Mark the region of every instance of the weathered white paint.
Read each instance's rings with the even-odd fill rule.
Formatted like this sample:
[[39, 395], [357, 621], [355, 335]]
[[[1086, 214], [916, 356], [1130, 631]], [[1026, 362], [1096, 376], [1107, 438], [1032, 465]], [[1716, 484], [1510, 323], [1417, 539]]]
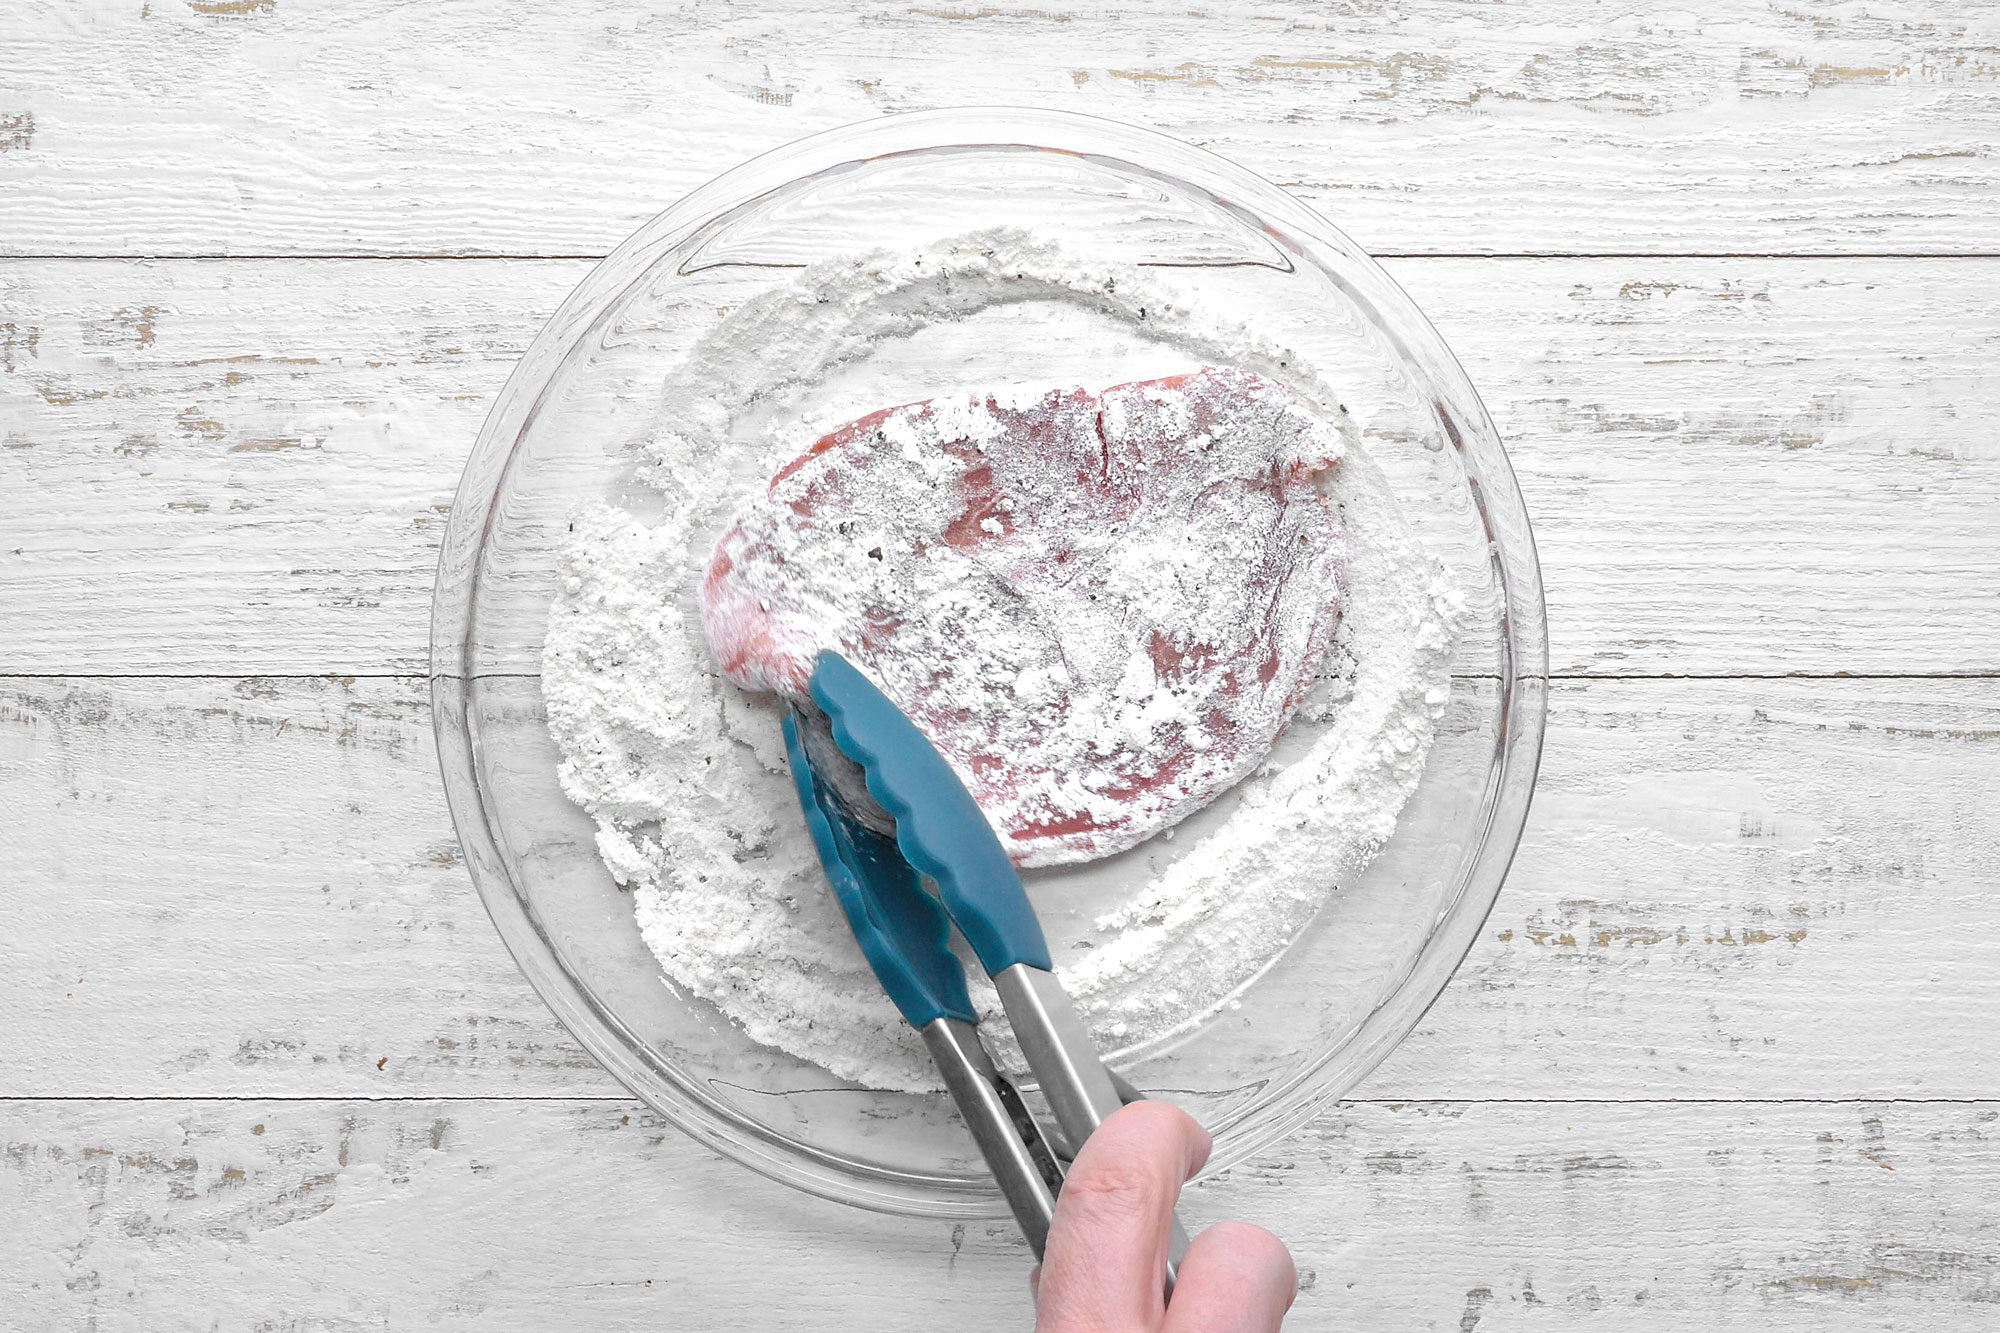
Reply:
[[[1509, 440], [1546, 566], [1555, 669], [1590, 674], [1986, 671], [2000, 663], [2000, 601], [1992, 581], [2000, 519], [2000, 261], [1596, 260], [1423, 260], [1391, 266], [1457, 349]], [[0, 481], [13, 507], [0, 524], [0, 593], [9, 623], [0, 669], [30, 673], [415, 671], [425, 663], [428, 605], [444, 511], [489, 402], [534, 331], [588, 265], [546, 262], [118, 262], [0, 261]]]
[[2000, 181], [2000, 11], [1988, 0], [1875, 8], [1827, 0], [1664, 7], [1625, 0], [1470, 6], [1423, 0], [1329, 7], [1295, 0], [1131, 0], [1115, 5], [765, 1], [752, 5], [633, 5], [621, 0], [440, 5], [413, 0], [312, 4], [299, 0], [14, 0], [0, 60], [0, 247], [10, 254], [602, 253], [665, 203], [743, 158], [806, 133], [891, 111], [1000, 102], [1069, 109], [1154, 125], [1226, 153], [1320, 205], [1371, 249], [1400, 252], [1993, 252], [1993, 190]]
[[[281, 1102], [0, 1103], [0, 1243], [11, 1258], [0, 1278], [12, 1326], [27, 1329], [662, 1329], [1019, 1329], [1027, 1323], [1026, 1254], [1005, 1227], [886, 1219], [811, 1200], [714, 1160], [631, 1104], [612, 1102]], [[1989, 1105], [1885, 1103], [1420, 1103], [1339, 1107], [1273, 1156], [1196, 1190], [1181, 1211], [1194, 1227], [1230, 1214], [1254, 1218], [1290, 1236], [1305, 1285], [1291, 1326], [1303, 1330], [1576, 1330], [1937, 1330], [1958, 1333], [1989, 1327], [2000, 1298], [2000, 1111]]]
[[[1640, 681], [1559, 682], [1535, 814], [1509, 883], [1469, 961], [1415, 1035], [1362, 1090], [1376, 1098], [2000, 1097], [2000, 1051], [1990, 1037], [2000, 1006], [2000, 832], [1985, 814], [2000, 753], [2000, 681]], [[0, 1064], [0, 1096], [343, 1096], [616, 1094], [615, 1085], [568, 1040], [512, 968], [467, 882], [437, 787], [421, 681], [85, 679], [0, 682], [0, 803], [20, 830], [0, 892], [10, 960], [0, 975], [10, 1057]]]
[[[50, 677], [0, 682], [0, 1166], [0, 1324], [67, 1330], [652, 1329], [1021, 1327], [1023, 1257], [1004, 1227], [951, 1229], [842, 1211], [746, 1176], [636, 1109], [560, 1032], [504, 956], [466, 881], [435, 784], [419, 671], [435, 543], [463, 455], [512, 360], [587, 263], [97, 261], [90, 255], [597, 255], [694, 183], [795, 135], [884, 112], [979, 100], [1062, 107], [1148, 123], [1217, 148], [1313, 200], [1371, 249], [1412, 254], [1993, 254], [2000, 146], [2000, 4], [1535, 4], [885, 5], [422, 4], [414, 0], [24, 0], [0, 21], [0, 256], [0, 280], [0, 671]], [[1191, 1219], [1246, 1214], [1286, 1234], [1307, 1277], [1295, 1328], [1392, 1330], [1979, 1330], [2000, 1310], [2000, 1052], [1992, 790], [2000, 699], [1995, 680], [1630, 680], [1559, 683], [1536, 816], [1496, 913], [1455, 984], [1356, 1102], [1192, 1199]], [[1484, 390], [1520, 467], [1548, 573], [1556, 668], [1579, 676], [2000, 671], [1999, 261], [1570, 259], [1394, 263]]]

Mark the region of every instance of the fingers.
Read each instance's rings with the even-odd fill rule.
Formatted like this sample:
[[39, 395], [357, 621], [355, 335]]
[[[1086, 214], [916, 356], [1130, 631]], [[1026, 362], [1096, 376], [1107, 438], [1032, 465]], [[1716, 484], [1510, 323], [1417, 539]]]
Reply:
[[1248, 1223], [1226, 1222], [1209, 1227], [1193, 1241], [1180, 1267], [1174, 1298], [1167, 1312], [1162, 1333], [1275, 1333], [1296, 1296], [1297, 1280], [1293, 1261], [1286, 1247], [1272, 1234]]
[[1140, 1330], [1157, 1328], [1163, 1313], [1162, 1285], [1173, 1210], [1182, 1185], [1207, 1160], [1211, 1139], [1185, 1112], [1161, 1102], [1136, 1102], [1111, 1115], [1085, 1142], [1062, 1185], [1050, 1231], [1038, 1289], [1038, 1329], [1043, 1333], [1083, 1333], [1087, 1330]]

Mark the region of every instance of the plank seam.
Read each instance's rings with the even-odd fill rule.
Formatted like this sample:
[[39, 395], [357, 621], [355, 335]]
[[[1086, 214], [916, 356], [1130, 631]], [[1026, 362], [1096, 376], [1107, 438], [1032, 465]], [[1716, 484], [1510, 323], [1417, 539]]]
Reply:
[[[1615, 674], [1551, 672], [1540, 678], [1553, 681], [1639, 682], [1644, 681], [1879, 681], [1984, 680], [2000, 678], [2000, 668], [1965, 671], [1924, 672], [1920, 671], [1885, 672], [1807, 671], [1756, 673], [1671, 673]], [[429, 672], [360, 672], [335, 670], [308, 672], [216, 673], [196, 672], [112, 672], [0, 671], [0, 680], [143, 681], [208, 680], [223, 681], [310, 681], [331, 679], [381, 681], [429, 681]], [[472, 679], [539, 679], [539, 672], [479, 672]]]
[[[2000, 1098], [1856, 1096], [1852, 1097], [1676, 1098], [1375, 1097], [1342, 1099], [1321, 1110], [1320, 1115], [1349, 1106], [1715, 1106], [1719, 1107], [1885, 1105], [2000, 1107]], [[161, 1104], [238, 1103], [327, 1104], [360, 1102], [377, 1103], [597, 1104], [642, 1105], [635, 1096], [610, 1094], [549, 1095], [535, 1094], [419, 1094], [397, 1095], [365, 1094], [293, 1095], [234, 1094], [0, 1095], [0, 1104], [157, 1103]]]
[[[1575, 260], [1732, 260], [1765, 259], [1817, 261], [1890, 260], [1953, 260], [1988, 261], [2000, 258], [2000, 251], [1829, 251], [1807, 252], [1761, 251], [1592, 251], [1586, 252], [1552, 251], [1480, 252], [1369, 251], [1377, 260], [1487, 260], [1510, 261]], [[67, 254], [56, 252], [28, 252], [0, 254], [0, 262], [293, 262], [302, 263], [362, 261], [383, 262], [440, 262], [601, 261], [610, 252], [483, 253], [421, 252], [357, 252], [274, 253], [270, 252], [168, 254], [146, 253], [108, 254]]]

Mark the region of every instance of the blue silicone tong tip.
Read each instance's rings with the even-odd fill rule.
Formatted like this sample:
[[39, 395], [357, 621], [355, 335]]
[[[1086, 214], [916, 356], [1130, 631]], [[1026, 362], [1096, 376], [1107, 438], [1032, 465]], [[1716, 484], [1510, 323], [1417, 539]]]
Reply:
[[805, 821], [835, 895], [869, 964], [905, 1020], [918, 1030], [941, 1017], [977, 1021], [962, 969], [949, 947], [950, 922], [939, 902], [925, 890], [891, 839], [847, 818], [810, 763], [797, 716], [788, 714], [781, 723], [788, 759]]
[[896, 841], [907, 861], [935, 882], [949, 912], [989, 976], [1021, 963], [1047, 972], [1052, 966], [1045, 938], [1019, 877], [1000, 842], [961, 779], [919, 729], [872, 682], [837, 652], [821, 652], [808, 683], [813, 702], [826, 714], [836, 746], [864, 773], [867, 790], [894, 821]]

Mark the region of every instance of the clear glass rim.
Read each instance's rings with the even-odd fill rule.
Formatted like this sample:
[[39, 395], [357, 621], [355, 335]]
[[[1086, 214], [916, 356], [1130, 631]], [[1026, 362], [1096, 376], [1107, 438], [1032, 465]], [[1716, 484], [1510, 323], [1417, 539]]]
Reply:
[[[1248, 218], [1345, 292], [1439, 394], [1433, 405], [1446, 438], [1459, 452], [1503, 598], [1498, 684], [1501, 726], [1492, 751], [1472, 857], [1411, 964], [1383, 1001], [1347, 1037], [1265, 1099], [1256, 1130], [1223, 1139], [1204, 1174], [1218, 1172], [1272, 1146], [1362, 1080], [1421, 1020], [1484, 926], [1519, 841], [1538, 769], [1546, 709], [1547, 635], [1538, 561], [1524, 504], [1486, 407], [1440, 336], [1385, 270], [1329, 222], [1270, 182], [1217, 155], [1156, 131], [1075, 113], [1011, 107], [967, 107], [900, 115], [844, 126], [791, 142], [735, 167], [679, 200], [624, 241], [590, 272], [537, 335], [497, 397], [462, 475], [441, 550], [431, 626], [430, 689], [439, 760], [448, 803], [476, 887], [510, 954], [568, 1031], [621, 1082], [677, 1128], [754, 1171], [821, 1197], [880, 1211], [960, 1219], [1000, 1216], [1005, 1210], [990, 1183], [888, 1170], [781, 1137], [717, 1101], [691, 1080], [647, 1057], [644, 1044], [567, 970], [508, 865], [481, 788], [478, 731], [468, 709], [474, 680], [481, 548], [550, 376], [620, 289], [716, 218], [805, 176], [928, 150], [1012, 148], [1073, 154], [1144, 175], [1168, 174], [1225, 210]], [[1325, 1076], [1336, 1057], [1347, 1061], [1339, 1087]]]

